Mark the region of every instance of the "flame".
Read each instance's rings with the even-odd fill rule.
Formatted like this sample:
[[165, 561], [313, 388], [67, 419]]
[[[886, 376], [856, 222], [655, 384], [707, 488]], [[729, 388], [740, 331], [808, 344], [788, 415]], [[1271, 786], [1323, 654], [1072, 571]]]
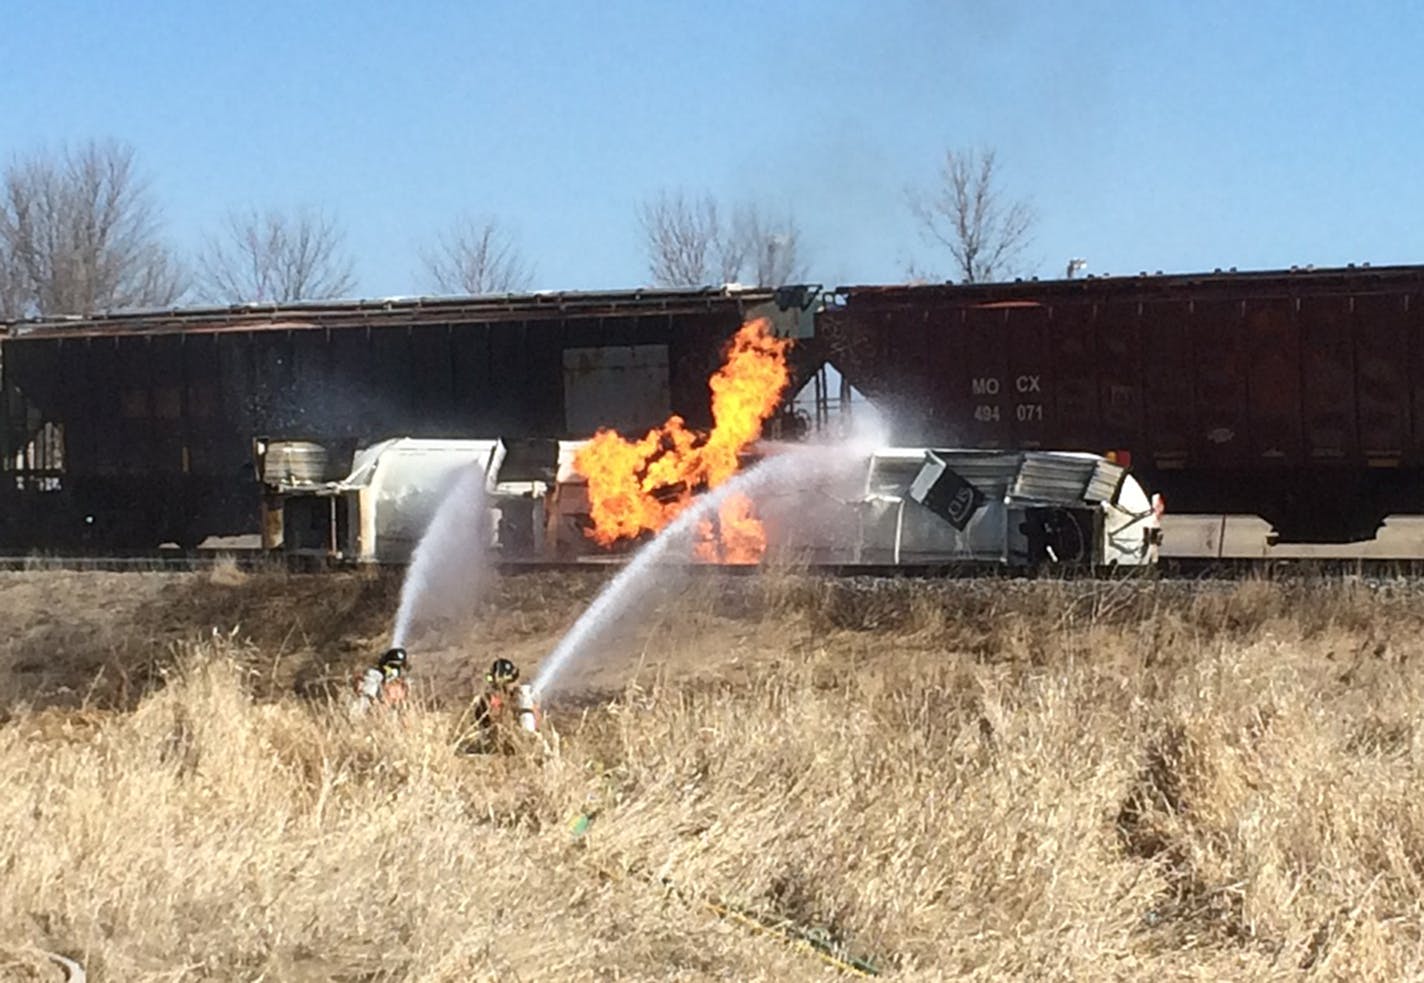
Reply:
[[[728, 344], [723, 364], [709, 381], [714, 427], [706, 434], [689, 429], [678, 415], [638, 440], [630, 440], [611, 430], [601, 430], [574, 456], [574, 469], [587, 479], [592, 526], [587, 535], [604, 547], [662, 529], [689, 504], [694, 494], [723, 484], [739, 470], [739, 454], [761, 435], [763, 424], [775, 410], [790, 378], [785, 356], [792, 342], [772, 335], [770, 322], [763, 318], [746, 322]], [[696, 556], [709, 562], [757, 563], [765, 549], [764, 527], [754, 514], [752, 502], [743, 495], [731, 495], [719, 508], [716, 520], [703, 523]]]
[[701, 524], [699, 541], [696, 547], [696, 557], [708, 562], [732, 564], [754, 564], [760, 561], [766, 545], [763, 525], [754, 515], [753, 503], [746, 495], [732, 494], [721, 504], [715, 524], [709, 521]]

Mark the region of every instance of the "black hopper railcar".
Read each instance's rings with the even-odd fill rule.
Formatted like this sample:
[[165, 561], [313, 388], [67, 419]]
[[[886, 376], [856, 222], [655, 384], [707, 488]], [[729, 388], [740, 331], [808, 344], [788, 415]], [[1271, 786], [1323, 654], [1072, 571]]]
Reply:
[[[389, 437], [500, 437], [513, 447], [591, 434], [601, 425], [632, 429], [657, 426], [675, 411], [695, 425], [708, 423], [707, 382], [727, 341], [746, 317], [768, 315], [788, 334], [810, 330], [805, 292], [730, 287], [349, 302], [175, 310], [9, 323], [0, 337], [0, 548], [92, 551], [154, 548], [169, 542], [191, 548], [207, 537], [249, 534], [259, 530], [261, 487], [253, 462], [257, 438], [311, 441], [321, 448], [312, 478], [342, 477], [357, 447]], [[553, 465], [554, 452], [530, 456]]]

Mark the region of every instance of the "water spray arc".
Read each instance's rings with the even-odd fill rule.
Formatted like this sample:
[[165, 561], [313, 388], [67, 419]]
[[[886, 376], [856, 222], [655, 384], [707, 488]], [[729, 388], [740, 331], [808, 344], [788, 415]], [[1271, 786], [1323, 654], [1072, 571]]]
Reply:
[[763, 461], [695, 499], [649, 542], [638, 551], [634, 557], [598, 595], [541, 665], [532, 687], [535, 698], [539, 699], [575, 655], [610, 621], [619, 617], [644, 589], [644, 579], [658, 561], [664, 559], [675, 544], [687, 545], [690, 537], [730, 499], [736, 496], [752, 497], [754, 493], [778, 482], [795, 478], [801, 482], [812, 476], [823, 475], [855, 456], [848, 445], [805, 445]]
[[416, 547], [401, 590], [400, 602], [393, 626], [391, 645], [404, 649], [416, 629], [440, 623], [456, 623], [469, 614], [472, 602], [490, 572], [487, 556], [491, 532], [486, 493], [486, 473], [481, 465], [473, 462], [458, 469]]

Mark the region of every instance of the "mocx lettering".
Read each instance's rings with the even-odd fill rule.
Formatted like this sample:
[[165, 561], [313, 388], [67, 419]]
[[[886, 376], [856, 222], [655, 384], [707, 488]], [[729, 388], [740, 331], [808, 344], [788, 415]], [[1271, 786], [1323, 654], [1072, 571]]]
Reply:
[[988, 395], [993, 396], [998, 394], [1000, 390], [1000, 382], [998, 378], [994, 377], [980, 377], [972, 379], [971, 384], [972, 393], [975, 395]]
[[1034, 393], [1041, 392], [1040, 379], [1040, 375], [1021, 375], [1016, 378], [1015, 384], [1017, 393]]

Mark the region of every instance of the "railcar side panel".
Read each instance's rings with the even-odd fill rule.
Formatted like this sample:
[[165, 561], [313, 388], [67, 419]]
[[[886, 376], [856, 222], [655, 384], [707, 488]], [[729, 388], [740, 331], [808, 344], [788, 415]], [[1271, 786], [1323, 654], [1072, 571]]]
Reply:
[[187, 462], [189, 473], [203, 475], [215, 475], [225, 472], [224, 445], [230, 442], [229, 429], [223, 425], [218, 374], [219, 357], [218, 335], [180, 335], [182, 363], [181, 377], [184, 390], [185, 406]]
[[1096, 443], [1085, 443], [1076, 449], [1102, 451], [1142, 446], [1143, 428], [1141, 339], [1142, 329], [1138, 303], [1134, 300], [1108, 301], [1098, 306], [1096, 321], [1096, 351], [1100, 378], [1097, 396], [1102, 428]]
[[[523, 387], [518, 392], [511, 389], [515, 410], [513, 431], [521, 438], [546, 437], [563, 433], [566, 417], [562, 382], [566, 324], [565, 319], [525, 321], [522, 341], [525, 347], [522, 360], [525, 366]], [[620, 343], [611, 338], [609, 343]]]
[[118, 450], [107, 430], [117, 418], [118, 408], [113, 399], [113, 385], [108, 381], [113, 375], [112, 346], [92, 339], [76, 339], [65, 344], [53, 346], [63, 370], [54, 379], [63, 390], [58, 405], [74, 407], [76, 411], [65, 420], [65, 469], [75, 471], [100, 471]]
[[1097, 309], [1093, 303], [1073, 302], [1056, 307], [1051, 327], [1054, 401], [1048, 409], [1053, 413], [1053, 433], [1055, 444], [1065, 449], [1081, 449], [1095, 445], [1100, 431], [1099, 399], [1100, 389], [1095, 333]]
[[1051, 361], [1049, 357], [1051, 309], [1043, 304], [1007, 309], [1007, 349], [1010, 365], [1003, 381], [1008, 398], [1006, 414], [1010, 430], [1009, 446], [1031, 449], [1053, 447], [1053, 422], [1046, 403], [1052, 387]]
[[1407, 367], [1411, 432], [1408, 448], [1411, 453], [1407, 463], [1417, 466], [1424, 464], [1424, 293], [1416, 293], [1404, 296], [1402, 303], [1404, 310], [1402, 317], [1407, 335], [1407, 350], [1400, 353], [1400, 359]]
[[1246, 343], [1241, 316], [1241, 305], [1239, 301], [1210, 299], [1193, 304], [1189, 323], [1193, 358], [1197, 423], [1193, 452], [1193, 460], [1208, 468], [1241, 468], [1250, 462], [1250, 437], [1246, 393]]
[[1352, 318], [1353, 298], [1348, 295], [1303, 299], [1299, 313], [1303, 399], [1302, 406], [1306, 458], [1313, 463], [1334, 463], [1357, 457], [1355, 370]]
[[490, 351], [487, 331], [481, 326], [468, 326], [452, 330], [450, 344], [452, 375], [451, 412], [462, 432], [470, 432], [490, 401], [492, 392], [490, 381]]
[[929, 398], [914, 401], [914, 433], [923, 434], [938, 432], [945, 424], [945, 405], [952, 404], [966, 408], [971, 405], [972, 394], [968, 385], [968, 370], [961, 352], [962, 338], [954, 326], [947, 324], [943, 311], [921, 310], [902, 315], [907, 325], [901, 357], [915, 365], [911, 391], [929, 393]]
[[1189, 460], [1193, 445], [1193, 436], [1197, 431], [1194, 381], [1193, 376], [1194, 352], [1188, 319], [1189, 305], [1183, 301], [1157, 300], [1144, 303], [1142, 340], [1143, 437], [1141, 445], [1133, 444], [1127, 448], [1138, 453], [1151, 452], [1143, 464], [1163, 468], [1181, 468]]
[[919, 364], [921, 384], [914, 389], [930, 395], [924, 402], [924, 439], [937, 437], [949, 443], [959, 443], [961, 428], [974, 404], [971, 383], [973, 372], [963, 349], [961, 332], [962, 314], [956, 309], [940, 306], [916, 312], [908, 312], [903, 316], [912, 320], [918, 318], [924, 343]]
[[120, 441], [108, 451], [105, 471], [114, 474], [137, 474], [158, 469], [157, 450], [157, 431], [155, 426], [153, 399], [154, 379], [152, 373], [153, 346], [151, 336], [116, 345], [115, 368], [119, 386]]
[[1362, 295], [1356, 298], [1354, 312], [1355, 361], [1356, 375], [1352, 386], [1357, 395], [1359, 451], [1368, 466], [1397, 467], [1413, 444], [1409, 366], [1409, 327], [1407, 317], [1407, 295]]
[[252, 388], [253, 336], [249, 333], [218, 336], [215, 341], [215, 352], [217, 359], [216, 374], [219, 397], [220, 415], [224, 426], [230, 433], [255, 435], [254, 416], [255, 395]]
[[412, 394], [411, 409], [413, 421], [419, 421], [426, 433], [439, 436], [451, 435], [455, 422], [452, 415], [453, 397], [452, 364], [450, 340], [451, 331], [448, 325], [412, 326], [408, 332], [408, 341], [411, 358]]
[[1294, 466], [1300, 464], [1302, 454], [1299, 334], [1294, 305], [1287, 297], [1246, 301], [1243, 322], [1250, 428], [1249, 452], [1255, 461], [1266, 466]]
[[962, 348], [972, 410], [961, 426], [971, 447], [1000, 448], [1011, 446], [1013, 437], [1013, 401], [1009, 354], [1010, 339], [1007, 311], [995, 308], [969, 307], [963, 313]]
[[187, 474], [190, 470], [190, 458], [186, 451], [187, 418], [184, 397], [184, 362], [181, 335], [166, 335], [153, 338], [150, 348], [148, 371], [152, 384], [150, 392], [152, 455], [148, 463], [156, 470]]

